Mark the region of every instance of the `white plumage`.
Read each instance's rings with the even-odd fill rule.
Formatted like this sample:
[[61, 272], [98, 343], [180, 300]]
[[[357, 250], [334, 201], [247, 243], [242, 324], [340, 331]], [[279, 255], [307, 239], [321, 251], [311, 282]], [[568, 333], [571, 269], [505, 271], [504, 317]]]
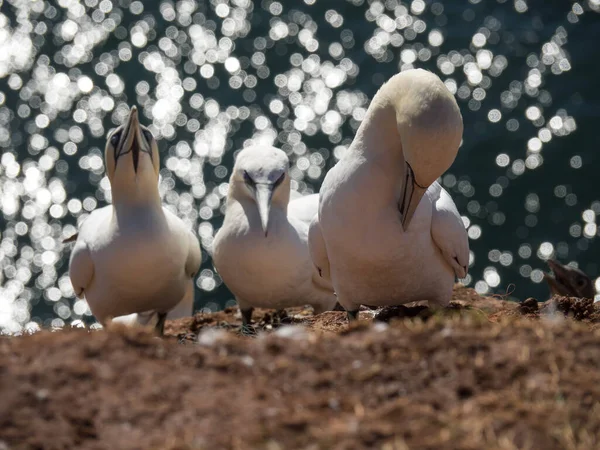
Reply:
[[252, 308], [257, 307], [280, 309], [308, 304], [313, 306], [316, 313], [333, 308], [336, 301], [330, 285], [320, 277], [311, 261], [308, 246], [308, 233], [310, 221], [316, 214], [318, 206], [318, 195], [297, 198], [290, 203], [290, 181], [288, 171], [288, 159], [284, 152], [274, 147], [254, 146], [242, 150], [238, 155], [231, 175], [224, 222], [213, 243], [213, 261], [219, 274], [235, 296], [243, 315], [245, 324], [250, 320]]
[[392, 77], [376, 94], [351, 146], [339, 162], [329, 171], [321, 187], [319, 213], [311, 225], [310, 236], [311, 256], [324, 277], [331, 281], [341, 305], [354, 317], [361, 304], [380, 306], [426, 300], [445, 307], [450, 300], [455, 277], [465, 277], [469, 260], [468, 238], [463, 223], [450, 196], [435, 180], [445, 172], [455, 159], [462, 136], [462, 118], [456, 101], [438, 77], [424, 70], [409, 70]]
[[[113, 201], [111, 205], [93, 211], [81, 226], [70, 258], [69, 273], [76, 294], [86, 299], [94, 316], [104, 325], [112, 319], [125, 323], [155, 323], [162, 330], [165, 316], [170, 312], [170, 319], [192, 314], [194, 291], [193, 278], [200, 266], [201, 255], [198, 241], [182, 220], [162, 206], [158, 190], [159, 157], [157, 144], [149, 131], [139, 123], [137, 109], [133, 106], [126, 124], [116, 129], [108, 139], [105, 155], [107, 172], [111, 185]], [[137, 318], [136, 313], [144, 313]]]

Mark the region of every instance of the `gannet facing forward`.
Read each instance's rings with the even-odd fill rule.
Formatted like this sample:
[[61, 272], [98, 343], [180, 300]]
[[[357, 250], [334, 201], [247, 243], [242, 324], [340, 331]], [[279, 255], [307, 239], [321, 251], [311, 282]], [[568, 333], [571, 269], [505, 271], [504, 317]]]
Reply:
[[223, 227], [216, 234], [213, 246], [213, 262], [219, 274], [235, 296], [241, 310], [244, 327], [249, 325], [254, 307], [279, 309], [310, 304], [317, 313], [333, 308], [336, 300], [330, 285], [320, 277], [311, 261], [308, 246], [308, 233], [310, 221], [317, 213], [318, 195], [302, 197], [290, 202], [290, 178], [288, 172], [288, 159], [285, 153], [277, 148], [265, 146], [253, 146], [239, 152], [230, 179]]
[[[182, 220], [162, 206], [158, 189], [159, 167], [159, 155], [157, 143], [150, 131], [139, 123], [137, 107], [133, 106], [125, 124], [119, 127], [109, 136], [105, 150], [106, 171], [112, 189], [112, 204], [93, 211], [81, 226], [70, 258], [69, 275], [76, 295], [86, 299], [94, 316], [104, 325], [112, 319], [121, 316], [118, 320], [126, 323], [135, 321], [135, 313], [141, 313], [138, 323], [156, 323], [156, 327], [161, 333], [167, 313], [174, 310], [176, 315], [191, 315], [193, 306], [194, 285], [193, 278], [200, 267], [201, 255], [198, 241]], [[155, 321], [151, 322], [155, 312]]]
[[409, 70], [396, 75], [378, 90], [347, 153], [327, 174], [321, 188], [318, 218], [311, 223], [310, 238], [311, 256], [324, 277], [331, 280], [339, 302], [348, 312], [350, 320], [355, 318], [361, 304], [380, 306], [395, 305], [424, 300], [444, 307], [450, 302], [455, 277], [465, 278], [469, 261], [468, 239], [462, 220], [450, 196], [436, 181], [450, 166], [456, 157], [463, 130], [462, 118], [456, 100], [437, 76], [424, 70]]

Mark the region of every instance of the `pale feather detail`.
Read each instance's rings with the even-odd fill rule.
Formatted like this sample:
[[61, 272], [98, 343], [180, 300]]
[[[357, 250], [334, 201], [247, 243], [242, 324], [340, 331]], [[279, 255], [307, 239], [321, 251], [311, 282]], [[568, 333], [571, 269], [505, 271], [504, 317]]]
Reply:
[[[302, 197], [292, 200], [288, 207], [288, 219], [295, 227], [302, 237], [304, 243], [308, 248], [308, 260], [312, 266], [312, 281], [314, 288], [318, 289], [322, 297], [327, 300], [316, 306], [312, 304], [316, 314], [330, 309], [334, 306], [333, 301], [333, 288], [329, 274], [329, 264], [327, 262], [322, 269], [315, 266], [312, 259], [311, 238], [310, 234], [315, 231], [312, 227], [314, 223], [318, 223], [319, 194], [309, 194]], [[324, 247], [324, 243], [321, 236], [321, 241]], [[300, 227], [298, 221], [302, 224]]]
[[319, 194], [310, 194], [291, 201], [288, 208], [288, 216], [296, 218], [308, 226], [308, 234], [307, 239], [311, 258], [323, 282], [330, 286], [329, 263], [327, 259], [325, 244], [320, 229], [318, 221]]
[[195, 283], [193, 278], [190, 278], [186, 285], [186, 290], [183, 298], [167, 315], [167, 319], [176, 319], [185, 317], [189, 317], [193, 312], [194, 300]]
[[[189, 316], [193, 313], [193, 277], [198, 271], [202, 260], [198, 241], [180, 218], [165, 208], [161, 208], [165, 225], [153, 231], [146, 228], [146, 224], [130, 227], [120, 228], [115, 220], [113, 206], [109, 205], [92, 212], [82, 225], [71, 255], [69, 273], [76, 294], [86, 298], [92, 310], [98, 313], [100, 322], [104, 322], [105, 317], [113, 320], [127, 310], [127, 303], [134, 310], [128, 314], [129, 318], [123, 323], [131, 323], [132, 314], [139, 312], [148, 314], [152, 311], [143, 307], [147, 296], [153, 310], [168, 312], [168, 319]], [[102, 280], [95, 280], [93, 268], [100, 263]], [[152, 291], [160, 286], [164, 293], [153, 299]], [[147, 239], [137, 240], [135, 234], [147, 235]], [[176, 295], [179, 290], [181, 294], [178, 300], [173, 298], [169, 291]], [[178, 263], [182, 272], [176, 276]], [[139, 289], [139, 299], [134, 290]], [[136, 249], [128, 253], [128, 248]], [[140, 323], [148, 322], [144, 318]]]
[[94, 264], [88, 247], [85, 242], [78, 240], [73, 249], [70, 257], [69, 274], [76, 296], [80, 298], [84, 298], [84, 294], [92, 281], [94, 274]]
[[433, 211], [431, 227], [431, 235], [435, 243], [442, 253], [447, 262], [451, 265], [457, 278], [465, 278], [467, 274], [469, 261], [469, 252], [468, 235], [461, 217], [452, 198], [444, 188], [437, 182], [436, 182], [428, 188], [427, 193], [433, 204]]
[[298, 193], [299, 197], [292, 198], [288, 206], [288, 217], [293, 217], [299, 220], [308, 226], [318, 212], [319, 198], [318, 194], [311, 194], [302, 196]]
[[318, 215], [315, 215], [310, 223], [309, 234], [309, 249], [311, 258], [317, 269], [321, 278], [331, 284], [330, 266], [327, 254], [327, 250], [318, 219]]
[[297, 199], [303, 198], [304, 196], [304, 195], [297, 191], [292, 189], [290, 192], [290, 201], [292, 202]]
[[[181, 239], [187, 239], [188, 245], [188, 253], [185, 264], [185, 272], [190, 277], [194, 277], [199, 270], [201, 263], [201, 252], [198, 240], [191, 230], [179, 230], [180, 233], [185, 234]], [[183, 225], [183, 221], [174, 214], [165, 208], [164, 209], [165, 215], [169, 216], [170, 222], [176, 222]]]
[[[187, 317], [193, 312], [194, 296], [195, 285], [193, 279], [190, 279], [187, 284], [186, 292], [184, 298], [171, 310], [167, 313], [167, 320], [172, 320]], [[139, 313], [133, 313], [128, 315], [115, 317], [111, 321], [130, 326], [137, 325], [141, 326], [154, 327], [158, 321], [158, 314], [154, 311], [146, 311]]]
[[186, 263], [186, 272], [190, 277], [194, 277], [198, 272], [200, 268], [201, 262], [201, 253], [200, 248], [198, 244], [198, 240], [194, 234], [190, 232], [187, 233], [188, 240], [190, 247], [190, 251]]

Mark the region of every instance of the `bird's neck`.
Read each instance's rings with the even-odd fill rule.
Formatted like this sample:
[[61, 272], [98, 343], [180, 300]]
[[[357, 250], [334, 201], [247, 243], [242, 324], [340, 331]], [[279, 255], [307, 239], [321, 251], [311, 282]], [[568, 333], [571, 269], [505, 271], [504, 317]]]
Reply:
[[401, 139], [397, 126], [395, 109], [391, 104], [385, 105], [378, 104], [370, 107], [344, 159], [355, 174], [353, 184], [362, 183], [364, 189], [377, 191], [378, 195], [371, 199], [373, 208], [380, 204], [387, 205], [397, 203], [402, 193], [403, 181], [406, 175], [405, 162]]
[[371, 105], [365, 117], [360, 126], [349, 150], [349, 155], [363, 158], [367, 160], [383, 160], [387, 163], [404, 163], [404, 158], [402, 148], [402, 144], [396, 120], [396, 113], [392, 103]]
[[113, 179], [111, 182], [112, 198], [112, 203], [117, 213], [131, 209], [136, 209], [143, 208], [161, 210], [162, 206], [158, 187], [158, 183], [155, 177], [151, 177], [143, 174], [139, 174], [135, 177], [126, 177]]

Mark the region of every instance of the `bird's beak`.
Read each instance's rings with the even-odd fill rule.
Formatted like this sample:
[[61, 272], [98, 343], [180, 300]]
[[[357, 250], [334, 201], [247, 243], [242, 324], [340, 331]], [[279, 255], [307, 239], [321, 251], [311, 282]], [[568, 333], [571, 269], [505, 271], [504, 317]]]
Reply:
[[255, 199], [258, 207], [262, 228], [265, 234], [265, 238], [268, 234], [268, 226], [270, 209], [271, 205], [271, 201], [274, 187], [273, 184], [261, 183], [257, 183], [255, 187]]
[[405, 161], [405, 174], [403, 182], [402, 192], [398, 207], [402, 217], [402, 225], [404, 230], [406, 231], [421, 200], [427, 189], [426, 187], [421, 187], [417, 182], [415, 178], [414, 173], [410, 165]]
[[144, 142], [141, 135], [141, 130], [138, 115], [137, 107], [134, 105], [131, 109], [129, 115], [120, 145], [119, 144], [118, 154], [126, 153], [131, 150], [133, 161], [134, 170], [137, 174], [137, 171], [140, 153], [140, 146]]
[[556, 260], [548, 260], [547, 263], [550, 268], [554, 273], [556, 277], [566, 277], [568, 272], [566, 268]]
[[547, 263], [550, 268], [554, 273], [554, 277], [549, 274], [544, 273], [544, 278], [548, 283], [553, 294], [567, 296], [569, 295], [569, 291], [565, 284], [564, 280], [568, 278], [569, 274], [567, 269], [561, 264], [555, 260], [548, 260]]

